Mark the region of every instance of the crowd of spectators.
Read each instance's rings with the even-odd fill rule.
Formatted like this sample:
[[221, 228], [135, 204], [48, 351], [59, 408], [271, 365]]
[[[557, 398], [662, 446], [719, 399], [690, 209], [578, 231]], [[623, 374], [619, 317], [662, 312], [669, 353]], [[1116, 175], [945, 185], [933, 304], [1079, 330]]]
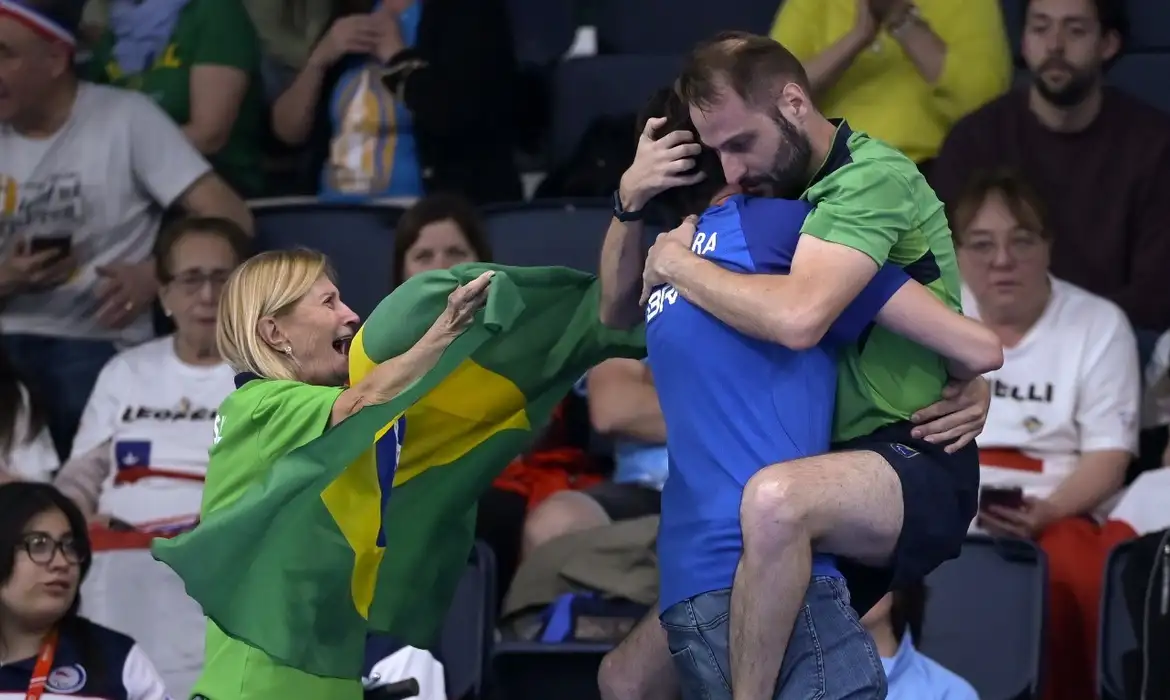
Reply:
[[[0, 540], [40, 564], [77, 568], [77, 547], [91, 546], [73, 519], [84, 516], [92, 528], [167, 536], [195, 525], [217, 407], [234, 386], [214, 344], [218, 295], [230, 272], [254, 250], [250, 198], [299, 194], [347, 204], [388, 197], [418, 200], [398, 219], [387, 276], [398, 283], [420, 272], [493, 258], [478, 206], [523, 199], [519, 145], [532, 143], [530, 107], [541, 93], [515, 56], [508, 5], [498, 0], [11, 0], [0, 6], [0, 482], [51, 482], [70, 499], [33, 540], [21, 533], [42, 515], [0, 513]], [[980, 438], [984, 486], [1019, 496], [985, 504], [971, 530], [1035, 541], [1046, 554], [1051, 585], [1045, 697], [1055, 700], [1094, 698], [1101, 581], [1113, 546], [1170, 522], [1138, 523], [1113, 516], [1138, 471], [1163, 468], [1170, 400], [1170, 297], [1161, 286], [1170, 272], [1170, 115], [1107, 83], [1108, 67], [1127, 51], [1127, 14], [1124, 0], [1032, 0], [1020, 3], [1022, 35], [1012, 46], [999, 0], [784, 0], [770, 32], [804, 63], [822, 110], [894, 145], [917, 163], [947, 207], [963, 281], [963, 310], [996, 332], [1006, 348], [1003, 368], [986, 376], [993, 389], [989, 420]], [[500, 476], [482, 501], [476, 530], [497, 555], [500, 598], [529, 555], [575, 533], [658, 515], [667, 468], [665, 429], [651, 373], [641, 361], [613, 360], [596, 367], [560, 408], [547, 435]], [[966, 682], [915, 651], [927, 590], [897, 590], [864, 619], [886, 663], [892, 698], [974, 697]], [[131, 638], [141, 699], [164, 681], [178, 698], [198, 673], [199, 638], [182, 640], [155, 617], [103, 620]], [[0, 555], [0, 621], [23, 573]], [[26, 495], [57, 509], [51, 495], [31, 490]], [[1170, 492], [1142, 494], [1170, 504]]]

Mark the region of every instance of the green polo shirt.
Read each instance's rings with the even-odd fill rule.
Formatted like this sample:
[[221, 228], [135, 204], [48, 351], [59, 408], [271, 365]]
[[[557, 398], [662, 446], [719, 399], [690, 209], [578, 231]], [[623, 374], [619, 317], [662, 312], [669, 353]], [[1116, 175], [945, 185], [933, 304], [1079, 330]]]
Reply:
[[[943, 206], [915, 164], [899, 151], [861, 132], [853, 132], [843, 120], [838, 125], [832, 149], [801, 198], [813, 205], [801, 232], [864, 252], [880, 267], [888, 261], [903, 267], [910, 277], [925, 286], [953, 310], [961, 311], [960, 279], [949, 225]], [[866, 435], [885, 425], [907, 420], [914, 412], [938, 400], [947, 376], [945, 361], [937, 353], [875, 325], [857, 343], [843, 349], [840, 361], [833, 440], [838, 442]]]

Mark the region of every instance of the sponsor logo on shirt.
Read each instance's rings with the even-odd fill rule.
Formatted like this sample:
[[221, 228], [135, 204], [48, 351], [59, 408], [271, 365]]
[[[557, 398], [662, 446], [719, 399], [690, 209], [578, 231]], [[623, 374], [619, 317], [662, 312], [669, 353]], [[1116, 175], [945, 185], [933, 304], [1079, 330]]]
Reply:
[[892, 450], [903, 458], [911, 458], [917, 456], [919, 453], [915, 450], [905, 445], [898, 443], [891, 443]]
[[84, 667], [80, 664], [72, 664], [72, 665], [55, 668], [50, 673], [46, 681], [46, 689], [54, 693], [67, 694], [75, 693], [83, 688], [87, 679], [87, 674]]
[[218, 413], [215, 408], [193, 406], [188, 400], [184, 399], [175, 407], [165, 408], [146, 406], [129, 406], [124, 409], [121, 419], [123, 423], [131, 423], [142, 420], [165, 422], [192, 421], [214, 421]]
[[1020, 402], [1052, 403], [1054, 396], [1054, 385], [1050, 382], [1035, 384], [1031, 383], [1026, 385], [1011, 385], [997, 379], [992, 381], [992, 390], [994, 398], [1006, 398]]

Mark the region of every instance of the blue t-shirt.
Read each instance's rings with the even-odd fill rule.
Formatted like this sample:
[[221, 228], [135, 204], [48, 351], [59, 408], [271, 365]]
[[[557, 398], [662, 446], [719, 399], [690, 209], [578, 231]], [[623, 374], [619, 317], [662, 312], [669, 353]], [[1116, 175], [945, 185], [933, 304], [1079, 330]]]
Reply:
[[[333, 89], [330, 99], [329, 116], [332, 127], [330, 150], [321, 174], [320, 195], [331, 200], [361, 200], [379, 197], [418, 197], [424, 194], [417, 145], [414, 135], [412, 113], [381, 83], [382, 66], [368, 56], [346, 56], [347, 66]], [[399, 14], [398, 21], [405, 47], [414, 47], [421, 13], [420, 2], [415, 1]]]
[[[836, 359], [830, 344], [857, 340], [891, 296], [909, 279], [901, 269], [886, 265], [835, 322], [822, 346], [802, 352], [748, 337], [690, 303], [668, 285], [653, 290], [646, 308], [648, 356], [666, 425], [670, 472], [664, 488], [658, 542], [661, 610], [705, 592], [730, 588], [742, 547], [739, 512], [743, 486], [762, 467], [829, 451], [836, 382]], [[691, 250], [724, 268], [739, 273], [787, 274], [809, 207], [805, 202], [736, 196], [708, 209], [701, 217]], [[817, 555], [813, 563], [813, 574], [838, 575], [832, 557]]]

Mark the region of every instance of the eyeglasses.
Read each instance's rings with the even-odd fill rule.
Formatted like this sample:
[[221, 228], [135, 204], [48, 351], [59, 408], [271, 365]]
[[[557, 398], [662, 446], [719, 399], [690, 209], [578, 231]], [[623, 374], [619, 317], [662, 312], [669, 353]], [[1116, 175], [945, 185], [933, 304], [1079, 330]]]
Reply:
[[35, 563], [45, 565], [51, 563], [55, 556], [56, 552], [60, 552], [65, 561], [71, 564], [78, 564], [87, 558], [87, 553], [80, 549], [71, 536], [67, 536], [59, 540], [54, 538], [46, 533], [35, 532], [25, 535], [19, 547], [25, 550], [31, 560]]
[[975, 257], [989, 259], [994, 258], [1001, 248], [1005, 248], [1010, 256], [1015, 259], [1027, 258], [1035, 254], [1043, 247], [1045, 240], [1039, 235], [1029, 232], [1020, 232], [1011, 236], [1001, 245], [989, 237], [986, 237], [960, 243], [960, 247]]
[[220, 290], [230, 277], [231, 271], [227, 270], [218, 270], [210, 272], [196, 271], [189, 271], [181, 273], [166, 280], [167, 284], [175, 284], [184, 293], [193, 295], [199, 293], [203, 288], [205, 284], [210, 284], [213, 290]]

